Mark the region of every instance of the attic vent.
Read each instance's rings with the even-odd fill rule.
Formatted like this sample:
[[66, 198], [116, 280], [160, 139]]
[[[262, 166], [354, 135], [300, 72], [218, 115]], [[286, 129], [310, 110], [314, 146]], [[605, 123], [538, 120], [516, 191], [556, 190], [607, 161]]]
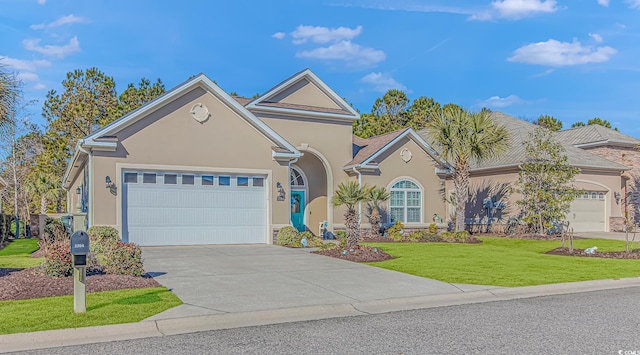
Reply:
[[192, 107], [190, 112], [193, 118], [197, 121], [201, 123], [203, 123], [207, 121], [210, 117], [210, 113], [208, 109], [205, 105], [201, 103], [197, 103]]

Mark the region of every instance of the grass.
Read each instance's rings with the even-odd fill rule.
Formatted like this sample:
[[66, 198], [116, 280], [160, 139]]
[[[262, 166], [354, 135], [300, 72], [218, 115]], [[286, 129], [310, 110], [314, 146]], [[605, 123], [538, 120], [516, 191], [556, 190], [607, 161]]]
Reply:
[[28, 268], [42, 264], [44, 258], [31, 258], [29, 255], [38, 249], [38, 239], [16, 239], [10, 243], [0, 251], [0, 268]]
[[[368, 243], [381, 248], [397, 258], [390, 260], [368, 264], [374, 266], [451, 283], [460, 283], [514, 287], [580, 281], [640, 276], [640, 260], [626, 259], [612, 259], [558, 256], [542, 254], [560, 246], [560, 241], [543, 241], [488, 237], [482, 237], [483, 244], [415, 243]], [[624, 242], [600, 239], [582, 239], [574, 241], [574, 248], [585, 248], [597, 246], [599, 251], [624, 251]]]
[[173, 307], [180, 305], [183, 302], [167, 289], [162, 287], [155, 288], [133, 289], [100, 292], [87, 294], [87, 312], [83, 314], [75, 314], [73, 308], [73, 296], [65, 296], [13, 301], [0, 301], [0, 314], [2, 318], [0, 325], [0, 334], [4, 334], [70, 328], [137, 322]]

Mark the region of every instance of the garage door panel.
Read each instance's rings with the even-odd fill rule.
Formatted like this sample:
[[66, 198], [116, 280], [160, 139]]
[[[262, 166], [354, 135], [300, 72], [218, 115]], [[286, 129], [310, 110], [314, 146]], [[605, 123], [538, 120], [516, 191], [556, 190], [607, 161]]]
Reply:
[[[154, 184], [126, 184], [123, 189], [125, 196], [123, 200], [125, 229], [129, 241], [142, 245], [228, 244], [251, 243], [266, 243], [267, 225], [266, 190], [262, 187], [236, 186], [200, 185], [200, 179], [196, 179], [195, 185], [167, 185], [162, 183]], [[161, 172], [157, 175], [162, 176]]]
[[576, 232], [599, 231], [606, 231], [605, 204], [604, 200], [594, 199], [577, 199], [572, 202], [570, 211], [567, 217], [571, 227]]

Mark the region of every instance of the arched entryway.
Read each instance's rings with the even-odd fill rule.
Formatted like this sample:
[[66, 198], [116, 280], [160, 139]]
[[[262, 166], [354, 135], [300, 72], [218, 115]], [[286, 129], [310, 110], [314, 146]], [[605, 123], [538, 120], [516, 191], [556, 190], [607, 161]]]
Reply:
[[313, 152], [306, 150], [303, 155], [296, 163], [291, 166], [290, 173], [291, 201], [291, 222], [293, 226], [302, 231], [306, 230], [318, 235], [320, 231], [319, 225], [326, 221], [329, 226], [332, 222], [332, 210], [329, 210], [328, 189], [328, 174], [325, 165], [319, 157]]

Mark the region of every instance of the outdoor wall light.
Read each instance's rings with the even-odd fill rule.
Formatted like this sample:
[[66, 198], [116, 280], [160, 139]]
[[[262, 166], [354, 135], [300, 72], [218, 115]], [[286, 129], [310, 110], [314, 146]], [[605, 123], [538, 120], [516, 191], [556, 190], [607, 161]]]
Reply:
[[80, 195], [82, 192], [81, 188], [79, 187], [77, 187], [76, 192], [77, 195]]
[[110, 177], [108, 176], [106, 176], [105, 180], [106, 188], [111, 189], [115, 187], [115, 183], [112, 182]]
[[614, 196], [616, 200], [616, 203], [619, 204], [621, 199], [621, 195], [620, 192], [616, 192], [615, 191]]

